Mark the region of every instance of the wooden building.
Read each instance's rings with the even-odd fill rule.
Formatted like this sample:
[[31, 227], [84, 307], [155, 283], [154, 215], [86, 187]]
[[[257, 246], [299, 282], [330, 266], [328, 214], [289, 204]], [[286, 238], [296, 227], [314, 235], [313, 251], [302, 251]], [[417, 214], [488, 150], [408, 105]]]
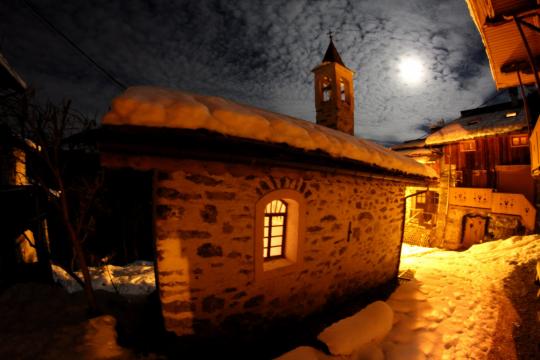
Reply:
[[456, 249], [477, 243], [534, 230], [536, 222], [535, 215], [535, 183], [530, 173], [529, 125], [521, 104], [515, 101], [461, 112], [461, 117], [435, 130], [425, 138], [396, 146], [394, 150], [414, 158], [415, 154], [424, 153], [425, 162], [437, 170], [440, 176], [439, 184], [431, 189], [415, 188], [409, 189], [408, 194], [422, 192], [417, 196], [411, 196], [408, 201], [408, 214], [405, 241], [418, 245], [438, 246]]
[[[0, 110], [0, 211], [1, 215], [0, 220], [0, 286], [23, 280], [52, 280], [49, 261], [46, 219], [44, 215], [46, 205], [46, 194], [37, 186], [32, 185], [29, 181], [27, 174], [27, 158], [28, 150], [33, 144], [30, 140], [21, 138], [19, 134], [14, 134], [9, 126], [7, 120], [2, 118], [6, 114]], [[0, 52], [0, 95], [2, 110], [6, 109], [8, 104], [24, 95], [27, 85]]]

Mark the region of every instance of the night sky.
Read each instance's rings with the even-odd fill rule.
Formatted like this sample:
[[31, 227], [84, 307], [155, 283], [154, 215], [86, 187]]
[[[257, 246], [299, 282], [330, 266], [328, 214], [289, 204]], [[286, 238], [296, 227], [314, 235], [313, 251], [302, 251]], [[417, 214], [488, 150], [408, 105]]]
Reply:
[[[448, 120], [458, 117], [460, 110], [476, 107], [493, 98], [495, 90], [482, 43], [463, 0], [425, 0], [311, 1], [307, 0], [175, 1], [156, 0], [138, 1], [59, 1], [29, 0], [45, 17], [120, 81], [128, 86], [149, 84], [176, 88], [203, 94], [219, 96], [312, 121], [315, 117], [312, 69], [321, 61], [328, 42], [328, 30], [333, 31], [335, 44], [345, 64], [355, 72], [356, 135], [385, 142], [400, 141], [422, 136], [422, 124], [444, 118]], [[107, 110], [111, 99], [122, 90], [100, 72], [41, 20], [20, 0], [0, 0], [0, 50], [20, 75], [44, 97], [57, 101], [63, 98], [71, 98], [78, 109], [99, 116]], [[420, 67], [421, 75], [409, 80], [403, 67], [404, 58]]]

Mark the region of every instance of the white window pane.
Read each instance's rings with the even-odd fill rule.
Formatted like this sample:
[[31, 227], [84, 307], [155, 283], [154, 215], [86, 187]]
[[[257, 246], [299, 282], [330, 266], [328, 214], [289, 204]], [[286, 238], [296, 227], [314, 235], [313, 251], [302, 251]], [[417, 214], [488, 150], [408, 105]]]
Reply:
[[265, 216], [264, 219], [264, 226], [269, 226], [269, 218]]
[[[268, 237], [269, 235], [269, 227], [266, 227], [265, 225], [263, 235], [264, 237]], [[274, 230], [273, 231], [274, 233]]]
[[263, 252], [263, 258], [267, 258], [268, 256], [267, 249], [264, 249]]
[[282, 254], [282, 250], [281, 247], [274, 247], [270, 249], [270, 256], [280, 256]]
[[282, 216], [274, 216], [272, 220], [272, 225], [283, 225], [284, 223], [284, 217]]
[[272, 237], [271, 242], [271, 246], [281, 246], [282, 244], [282, 237]]
[[266, 236], [263, 240], [263, 247], [266, 248], [268, 247], [268, 239]]
[[272, 236], [281, 236], [283, 233], [283, 226], [273, 226], [272, 229]]

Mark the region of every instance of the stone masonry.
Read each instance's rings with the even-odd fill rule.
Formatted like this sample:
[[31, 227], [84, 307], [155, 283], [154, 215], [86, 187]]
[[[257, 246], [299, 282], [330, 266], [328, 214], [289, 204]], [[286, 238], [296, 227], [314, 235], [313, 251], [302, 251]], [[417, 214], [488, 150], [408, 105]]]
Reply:
[[[303, 316], [322, 307], [332, 297], [355, 293], [385, 284], [396, 276], [400, 245], [405, 183], [392, 180], [349, 175], [337, 175], [324, 172], [182, 160], [146, 159], [137, 160], [137, 167], [157, 169], [155, 173], [154, 192], [158, 284], [166, 328], [179, 335], [209, 333], [239, 321], [248, 322], [252, 319], [271, 319], [278, 316]], [[256, 279], [254, 272], [255, 205], [259, 198], [277, 189], [291, 189], [301, 193], [306, 200], [305, 235], [303, 239], [304, 249], [300, 268], [273, 278]]]

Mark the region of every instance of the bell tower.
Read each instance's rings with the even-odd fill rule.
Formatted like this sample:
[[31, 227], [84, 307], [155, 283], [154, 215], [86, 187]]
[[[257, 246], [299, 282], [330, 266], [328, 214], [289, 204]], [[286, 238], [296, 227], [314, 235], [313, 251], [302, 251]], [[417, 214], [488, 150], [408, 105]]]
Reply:
[[354, 136], [354, 101], [353, 78], [354, 72], [345, 66], [333, 42], [332, 36], [330, 32], [330, 42], [321, 63], [312, 70], [314, 74], [315, 101], [316, 111], [316, 123], [321, 125], [347, 133]]

